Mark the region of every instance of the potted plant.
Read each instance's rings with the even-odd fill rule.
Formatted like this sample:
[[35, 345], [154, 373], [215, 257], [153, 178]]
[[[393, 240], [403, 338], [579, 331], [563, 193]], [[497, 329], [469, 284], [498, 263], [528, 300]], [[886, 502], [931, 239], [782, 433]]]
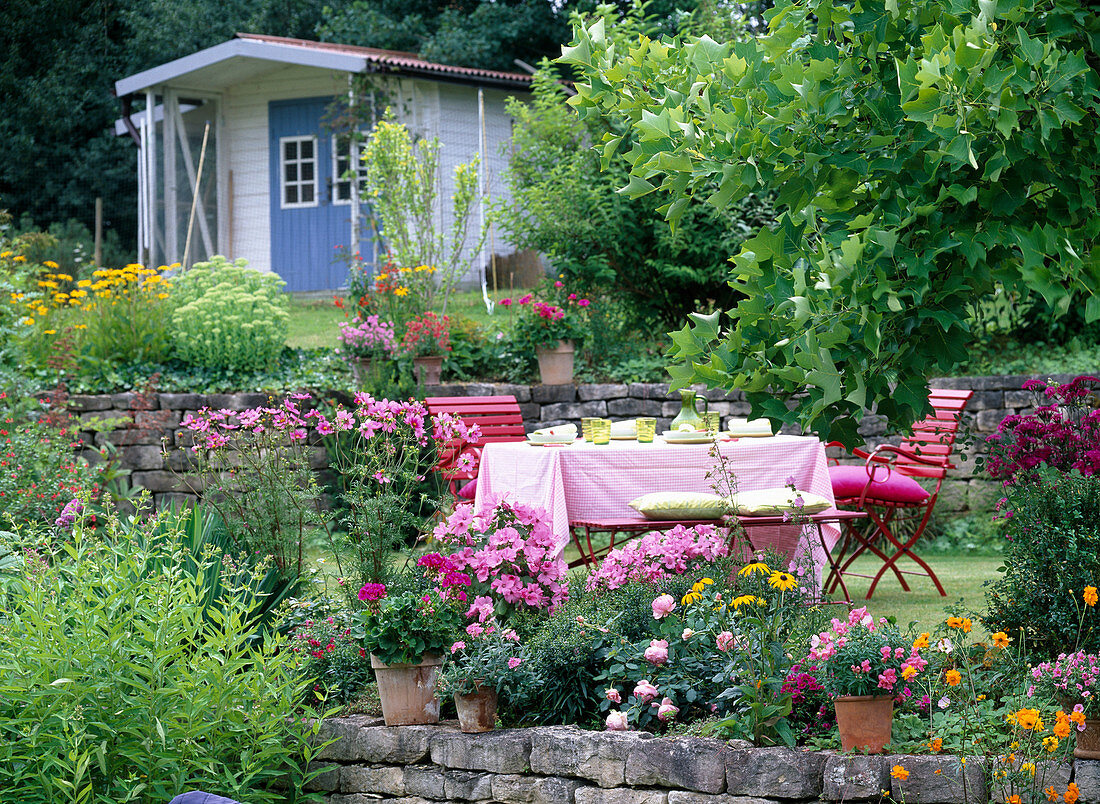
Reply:
[[[574, 293], [557, 303], [535, 300], [531, 294], [525, 294], [514, 303], [521, 308], [520, 314], [514, 325], [512, 337], [517, 346], [534, 352], [538, 360], [541, 383], [547, 385], [559, 385], [572, 383], [575, 342], [581, 340], [585, 333], [585, 312], [590, 303], [588, 299], [578, 299]], [[511, 298], [500, 301], [501, 306], [509, 307], [513, 305]], [[555, 288], [560, 288], [563, 283], [555, 281]]]
[[467, 734], [493, 730], [500, 697], [511, 693], [520, 685], [527, 656], [514, 630], [502, 628], [495, 618], [490, 617], [486, 621], [470, 623], [465, 638], [453, 643], [439, 678], [439, 691], [443, 694], [453, 694], [461, 730]]
[[365, 652], [369, 653], [378, 684], [385, 723], [391, 726], [437, 723], [439, 719], [439, 704], [436, 694], [436, 682], [443, 652], [462, 630], [462, 598], [465, 594], [452, 594], [449, 589], [431, 586], [418, 588], [414, 582], [406, 590], [390, 594], [385, 584], [367, 583], [361, 589], [358, 597], [368, 605], [356, 614]]
[[870, 753], [881, 753], [891, 737], [894, 696], [907, 682], [927, 665], [917, 647], [906, 640], [883, 619], [878, 622], [862, 607], [851, 611], [846, 620], [832, 619], [830, 629], [813, 637], [808, 657], [824, 670], [823, 684], [833, 701], [843, 750], [861, 750]]
[[413, 317], [405, 324], [405, 332], [401, 344], [402, 351], [411, 357], [417, 374], [417, 381], [423, 385], [436, 385], [440, 384], [442, 362], [446, 353], [451, 351], [449, 332], [450, 320], [448, 316], [441, 316], [429, 311]]
[[340, 351], [348, 357], [357, 384], [361, 386], [370, 375], [372, 364], [378, 361], [389, 359], [396, 348], [394, 325], [390, 322], [381, 320], [378, 316], [373, 314], [363, 318], [357, 315], [350, 323], [344, 322], [340, 323]]
[[[1069, 713], [1069, 720], [1075, 725], [1076, 739], [1075, 757], [1085, 759], [1100, 759], [1100, 703], [1096, 700], [1100, 691], [1100, 657], [1081, 651], [1074, 653], [1062, 653], [1053, 661], [1043, 662], [1032, 668], [1031, 672], [1036, 685], [1059, 701]], [[1088, 587], [1094, 596], [1097, 591], [1092, 587]]]

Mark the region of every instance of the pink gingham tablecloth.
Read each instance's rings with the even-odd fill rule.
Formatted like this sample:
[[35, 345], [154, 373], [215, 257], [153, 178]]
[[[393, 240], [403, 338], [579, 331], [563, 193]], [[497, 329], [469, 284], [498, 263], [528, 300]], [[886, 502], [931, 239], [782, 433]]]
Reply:
[[[632, 441], [616, 441], [600, 446], [579, 440], [565, 446], [533, 446], [524, 442], [489, 443], [482, 453], [475, 502], [476, 513], [486, 512], [500, 499], [540, 507], [549, 513], [551, 526], [562, 548], [570, 541], [570, 523], [586, 521], [646, 521], [627, 503], [647, 493], [659, 491], [713, 491], [713, 482], [705, 477], [716, 461], [709, 454], [709, 444], [670, 444], [658, 439], [648, 445]], [[747, 491], [786, 486], [788, 477], [793, 477], [796, 487], [834, 502], [824, 446], [817, 438], [781, 435], [769, 438], [744, 438], [718, 444], [737, 480], [738, 490]], [[822, 567], [822, 547], [814, 531], [810, 544], [817, 567]], [[830, 549], [840, 533], [835, 527], [825, 526], [826, 543]]]

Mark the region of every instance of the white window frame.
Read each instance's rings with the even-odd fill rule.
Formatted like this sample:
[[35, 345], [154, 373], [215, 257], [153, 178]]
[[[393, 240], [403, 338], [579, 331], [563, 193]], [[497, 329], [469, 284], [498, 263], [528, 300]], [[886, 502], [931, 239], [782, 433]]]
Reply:
[[[278, 163], [280, 175], [280, 209], [314, 208], [319, 205], [319, 191], [320, 187], [319, 174], [318, 139], [316, 135], [283, 136], [279, 140], [279, 156]], [[286, 159], [285, 145], [289, 141], [297, 144], [296, 152], [297, 158], [293, 161], [298, 167], [298, 179], [290, 184], [298, 188], [298, 197], [301, 198], [301, 188], [311, 185], [313, 190], [313, 199], [310, 203], [300, 201], [292, 203], [286, 201], [286, 192], [288, 185], [286, 174], [286, 166], [292, 162]], [[309, 181], [302, 181], [301, 176], [301, 166], [306, 163], [313, 163], [313, 178]], [[313, 156], [309, 159], [301, 159], [300, 144], [309, 141], [313, 147]]]
[[[351, 205], [351, 198], [339, 199], [339, 190], [341, 185], [351, 187], [350, 180], [340, 178], [343, 172], [339, 170], [339, 161], [340, 157], [339, 148], [341, 138], [334, 136], [332, 140], [332, 178], [333, 186], [331, 204], [336, 205]], [[361, 192], [365, 178], [365, 168], [361, 159], [365, 137], [357, 142], [360, 158], [357, 164], [357, 191]], [[351, 161], [350, 148], [347, 160]], [[351, 144], [350, 136], [347, 141]]]

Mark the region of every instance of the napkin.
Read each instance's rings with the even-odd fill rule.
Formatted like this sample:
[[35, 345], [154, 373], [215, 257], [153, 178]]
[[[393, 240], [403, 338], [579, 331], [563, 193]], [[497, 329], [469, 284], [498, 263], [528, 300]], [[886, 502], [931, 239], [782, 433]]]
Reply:
[[575, 437], [577, 432], [577, 428], [575, 424], [570, 423], [557, 426], [534, 430], [530, 435], [537, 436], [570, 436]]
[[771, 420], [765, 419], [760, 419], [750, 420], [743, 418], [730, 418], [727, 423], [727, 431], [733, 435], [749, 435], [764, 434], [771, 435], [773, 432]]
[[637, 419], [622, 421], [612, 422], [610, 428], [610, 434], [612, 437], [623, 436], [629, 436], [634, 437], [637, 433]]

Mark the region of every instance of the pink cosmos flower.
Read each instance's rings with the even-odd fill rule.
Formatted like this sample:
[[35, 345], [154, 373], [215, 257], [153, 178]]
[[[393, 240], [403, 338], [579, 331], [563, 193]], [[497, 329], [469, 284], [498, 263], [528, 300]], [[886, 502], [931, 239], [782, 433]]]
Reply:
[[611, 731], [627, 731], [629, 728], [629, 721], [628, 716], [624, 713], [618, 710], [609, 712], [606, 718], [605, 723], [606, 730]]
[[508, 307], [512, 305], [512, 300], [509, 298], [505, 298], [500, 301], [499, 304], [504, 307]]
[[651, 663], [659, 666], [668, 662], [668, 642], [665, 640], [651, 640], [649, 647], [645, 650], [644, 655], [645, 659]]
[[643, 679], [636, 686], [633, 691], [633, 696], [639, 701], [643, 703], [651, 701], [658, 693], [658, 688], [652, 684], [647, 680]]
[[674, 599], [671, 595], [663, 594], [656, 598], [651, 605], [653, 617], [656, 619], [661, 619], [669, 614], [677, 607]]

